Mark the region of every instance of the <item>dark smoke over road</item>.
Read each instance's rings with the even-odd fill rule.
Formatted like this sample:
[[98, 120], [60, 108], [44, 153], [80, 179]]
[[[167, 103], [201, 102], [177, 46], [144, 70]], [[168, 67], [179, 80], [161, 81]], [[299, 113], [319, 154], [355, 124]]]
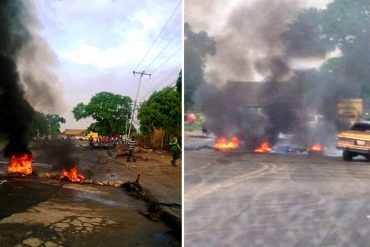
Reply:
[[[331, 143], [337, 129], [337, 103], [340, 98], [360, 97], [360, 87], [351, 85], [347, 78], [323, 66], [318, 70], [318, 66], [309, 69], [296, 66], [297, 61], [303, 63], [308, 60], [323, 61], [337, 48], [330, 40], [318, 39], [318, 34], [320, 30], [318, 12], [313, 9], [305, 9], [306, 5], [301, 1], [293, 1], [279, 0], [272, 1], [262, 0], [239, 3], [228, 11], [223, 23], [219, 20], [214, 20], [221, 28], [210, 28], [208, 35], [215, 39], [216, 45], [216, 55], [207, 57], [205, 69], [205, 78], [207, 85], [201, 86], [195, 94], [195, 108], [203, 113], [205, 117], [206, 125], [218, 136], [228, 136], [237, 135], [243, 138], [247, 145], [253, 147], [264, 139], [275, 144], [280, 133], [287, 134], [293, 134], [298, 144], [307, 145], [314, 142]], [[308, 120], [313, 115], [317, 116], [322, 115], [323, 119], [316, 130], [309, 127]], [[202, 23], [207, 22], [197, 17], [193, 17], [194, 23]], [[216, 8], [218, 1], [212, 1], [210, 9]], [[212, 27], [212, 20], [207, 26]], [[305, 20], [311, 15], [312, 19]], [[300, 14], [305, 10], [305, 15]], [[327, 77], [331, 74], [332, 78]]]
[[55, 97], [57, 83], [52, 74], [50, 67], [46, 63], [51, 62], [50, 53], [46, 44], [42, 40], [40, 36], [36, 34], [38, 23], [35, 13], [34, 7], [32, 2], [27, 0], [2, 0], [0, 3], [0, 32], [1, 36], [0, 43], [0, 104], [2, 108], [0, 112], [0, 134], [9, 140], [4, 152], [5, 156], [26, 152], [30, 136], [29, 137], [30, 126], [34, 112], [33, 108], [30, 103], [38, 108], [42, 105], [47, 105], [49, 110], [55, 109], [58, 102], [59, 97]]
[[45, 161], [53, 165], [53, 170], [58, 171], [65, 169], [69, 170], [74, 167], [79, 165], [80, 160], [75, 153], [76, 149], [75, 143], [71, 140], [68, 139], [64, 140], [53, 139], [42, 144], [42, 151], [41, 153]]
[[2, 107], [0, 115], [0, 130], [1, 134], [5, 135], [9, 141], [9, 142], [4, 151], [4, 156], [8, 157], [12, 154], [19, 154], [24, 153], [27, 149], [29, 138], [29, 124], [31, 123], [33, 115], [33, 110], [29, 103], [24, 98], [24, 94], [19, 86], [19, 79], [14, 62], [9, 56], [1, 54], [0, 57], [0, 103]]

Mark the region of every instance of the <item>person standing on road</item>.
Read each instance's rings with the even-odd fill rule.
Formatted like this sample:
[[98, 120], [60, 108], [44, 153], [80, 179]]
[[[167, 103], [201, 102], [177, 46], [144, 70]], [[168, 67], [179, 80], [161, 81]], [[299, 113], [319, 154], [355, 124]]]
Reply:
[[190, 132], [191, 131], [193, 130], [193, 126], [195, 118], [195, 115], [193, 113], [189, 113], [187, 116], [187, 120], [189, 125]]
[[202, 133], [206, 135], [207, 135], [208, 138], [209, 132], [207, 128], [207, 127], [203, 121], [202, 126]]
[[179, 157], [179, 149], [181, 152], [181, 149], [178, 143], [177, 138], [175, 135], [174, 137], [170, 139], [169, 145], [171, 146], [171, 151], [173, 159], [171, 160], [171, 164], [174, 166], [176, 166], [176, 161]]
[[89, 149], [92, 150], [93, 150], [94, 146], [94, 141], [93, 137], [90, 136], [89, 139]]
[[132, 136], [130, 141], [128, 143], [128, 156], [127, 161], [130, 162], [131, 162], [131, 157], [135, 163], [136, 161], [136, 160], [133, 154], [134, 153], [134, 149], [136, 145], [136, 142], [134, 136]]

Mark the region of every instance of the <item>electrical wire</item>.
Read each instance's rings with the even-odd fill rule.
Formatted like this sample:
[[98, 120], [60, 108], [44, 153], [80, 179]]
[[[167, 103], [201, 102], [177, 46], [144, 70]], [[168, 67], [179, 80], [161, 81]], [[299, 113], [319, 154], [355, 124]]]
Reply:
[[156, 86], [152, 87], [145, 96], [141, 97], [140, 100], [141, 100], [151, 93], [157, 88], [167, 81], [175, 75], [178, 75], [176, 74], [180, 73], [182, 65], [178, 65], [175, 69], [171, 70], [170, 73], [167, 74], [163, 79], [158, 82], [156, 82]]
[[183, 29], [181, 27], [173, 36], [168, 42], [157, 55], [147, 66], [145, 70], [146, 72], [150, 67], [160, 56], [171, 43], [176, 37], [178, 33]]
[[[161, 94], [159, 95], [164, 96], [165, 95], [173, 89], [176, 88], [177, 85], [176, 84], [177, 80], [173, 81], [166, 87], [169, 87], [171, 88], [169, 88], [165, 91], [159, 93]], [[172, 87], [170, 86], [174, 84], [174, 86], [172, 86]]]
[[179, 71], [179, 67], [182, 65], [179, 66], [174, 69], [176, 70], [172, 70], [165, 79], [162, 80], [154, 87], [147, 93], [142, 97], [141, 96], [140, 101], [142, 100], [150, 94], [154, 92], [155, 90], [161, 86], [171, 78], [176, 75], [176, 81], [178, 75], [181, 71], [181, 68]]
[[142, 63], [153, 47], [163, 32], [174, 15], [176, 11], [179, 7], [182, 2], [182, 0], [180, 0], [175, 8], [166, 22], [162, 28], [160, 32], [155, 39], [151, 46], [146, 53], [137, 66], [134, 71], [136, 71]]
[[151, 74], [154, 74], [156, 72], [163, 66], [178, 53], [182, 48], [182, 46], [180, 46], [177, 50], [166, 59], [161, 65], [151, 72]]

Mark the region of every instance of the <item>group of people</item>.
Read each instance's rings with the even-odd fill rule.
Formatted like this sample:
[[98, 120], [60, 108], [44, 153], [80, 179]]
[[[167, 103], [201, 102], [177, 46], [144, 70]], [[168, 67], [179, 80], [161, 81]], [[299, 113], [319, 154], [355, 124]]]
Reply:
[[[132, 136], [128, 141], [127, 137], [123, 136], [121, 138], [113, 137], [112, 138], [99, 136], [95, 141], [91, 136], [89, 139], [89, 148], [92, 149], [94, 148], [95, 144], [99, 146], [100, 147], [104, 145], [109, 145], [109, 144], [114, 146], [120, 144], [126, 144], [127, 146], [127, 162], [132, 162], [130, 161], [136, 162], [136, 159], [134, 155], [134, 151], [137, 144], [134, 136]], [[176, 136], [172, 136], [169, 141], [170, 149], [172, 154], [172, 158], [171, 162], [172, 166], [176, 166], [176, 161], [179, 157], [181, 150]]]
[[99, 136], [99, 137], [95, 139], [91, 137], [89, 139], [89, 145], [90, 149], [95, 148], [93, 147], [98, 147], [102, 148], [103, 147], [107, 148], [110, 147], [114, 147], [120, 144], [124, 144], [127, 140], [128, 139], [123, 136], [116, 136], [112, 137], [104, 136]]

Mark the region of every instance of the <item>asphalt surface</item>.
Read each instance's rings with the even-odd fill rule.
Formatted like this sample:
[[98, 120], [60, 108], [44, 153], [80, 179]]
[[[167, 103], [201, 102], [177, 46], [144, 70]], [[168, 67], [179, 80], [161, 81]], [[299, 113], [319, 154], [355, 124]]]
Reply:
[[[6, 177], [6, 164], [0, 162], [0, 246], [33, 247], [94, 246], [180, 246], [180, 241], [175, 235], [173, 230], [160, 221], [150, 220], [142, 214], [148, 209], [145, 203], [126, 194], [121, 188], [84, 184], [74, 184], [51, 179], [42, 179], [35, 177]], [[36, 163], [35, 168], [42, 169]]]
[[370, 240], [370, 163], [362, 161], [345, 162], [339, 157], [300, 155], [237, 153], [233, 152], [225, 153], [206, 148], [196, 149], [193, 139], [192, 148], [185, 151], [185, 232], [184, 237], [186, 246], [369, 246]]

